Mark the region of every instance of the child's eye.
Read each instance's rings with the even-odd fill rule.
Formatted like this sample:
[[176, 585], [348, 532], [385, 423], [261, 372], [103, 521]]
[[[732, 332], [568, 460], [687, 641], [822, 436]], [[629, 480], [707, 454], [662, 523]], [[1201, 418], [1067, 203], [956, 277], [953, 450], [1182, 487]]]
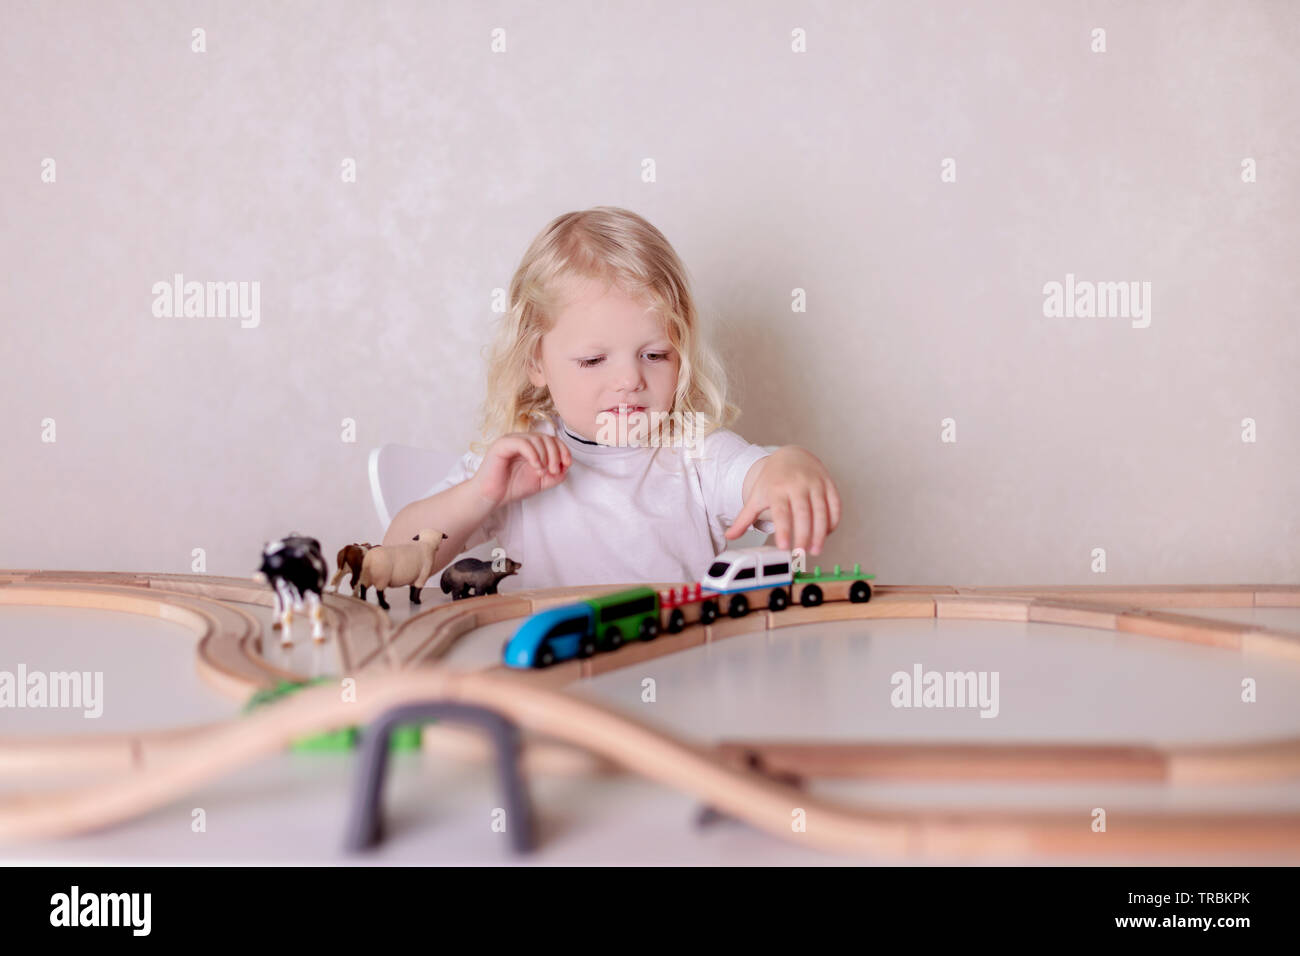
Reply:
[[[651, 353], [643, 353], [647, 359], [654, 363], [666, 361], [670, 357], [670, 353], [666, 352], [655, 352]], [[583, 359], [578, 359], [579, 368], [588, 368], [593, 367], [603, 361], [604, 356]]]

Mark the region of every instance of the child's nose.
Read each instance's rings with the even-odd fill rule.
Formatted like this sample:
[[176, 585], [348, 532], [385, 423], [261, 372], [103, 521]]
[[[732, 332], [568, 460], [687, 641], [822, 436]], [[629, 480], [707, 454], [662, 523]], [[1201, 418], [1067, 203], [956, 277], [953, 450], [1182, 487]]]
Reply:
[[641, 389], [644, 384], [644, 378], [639, 368], [634, 366], [621, 369], [618, 378], [618, 391], [636, 391]]

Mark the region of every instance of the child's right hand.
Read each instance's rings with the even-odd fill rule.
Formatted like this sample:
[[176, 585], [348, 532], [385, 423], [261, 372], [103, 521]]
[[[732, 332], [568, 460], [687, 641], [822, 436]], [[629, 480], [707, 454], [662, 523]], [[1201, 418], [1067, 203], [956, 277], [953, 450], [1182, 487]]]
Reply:
[[559, 484], [566, 478], [572, 457], [568, 449], [556, 436], [527, 432], [517, 432], [501, 436], [490, 444], [479, 467], [472, 480], [484, 501], [495, 507], [528, 497]]

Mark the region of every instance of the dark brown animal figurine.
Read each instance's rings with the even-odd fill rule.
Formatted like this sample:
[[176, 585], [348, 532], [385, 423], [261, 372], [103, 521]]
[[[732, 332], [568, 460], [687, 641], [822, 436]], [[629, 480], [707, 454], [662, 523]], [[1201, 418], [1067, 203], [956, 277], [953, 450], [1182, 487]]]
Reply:
[[359, 581], [364, 554], [374, 546], [369, 542], [345, 545], [338, 553], [336, 562], [338, 569], [330, 583], [329, 587], [337, 592], [341, 580], [345, 573], [351, 572], [350, 586], [353, 592], [353, 596], [359, 596]]
[[445, 593], [452, 593], [453, 601], [473, 596], [494, 595], [498, 593], [497, 585], [504, 577], [517, 573], [523, 565], [506, 557], [504, 571], [493, 571], [493, 563], [473, 558], [464, 558], [450, 565], [443, 573], [440, 580], [441, 589]]

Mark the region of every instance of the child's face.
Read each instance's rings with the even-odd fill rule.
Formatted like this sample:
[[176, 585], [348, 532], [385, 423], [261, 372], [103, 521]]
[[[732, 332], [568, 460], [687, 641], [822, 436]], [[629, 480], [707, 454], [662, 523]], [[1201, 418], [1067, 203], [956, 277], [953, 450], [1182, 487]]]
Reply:
[[628, 297], [612, 285], [606, 293], [604, 282], [568, 277], [561, 278], [561, 306], [553, 328], [542, 337], [539, 368], [528, 371], [531, 383], [548, 388], [557, 411], [571, 431], [594, 442], [599, 425], [597, 416], [606, 411], [620, 412], [620, 405], [632, 406], [628, 410], [671, 412], [680, 365], [679, 357], [668, 339], [664, 322], [642, 302]]

